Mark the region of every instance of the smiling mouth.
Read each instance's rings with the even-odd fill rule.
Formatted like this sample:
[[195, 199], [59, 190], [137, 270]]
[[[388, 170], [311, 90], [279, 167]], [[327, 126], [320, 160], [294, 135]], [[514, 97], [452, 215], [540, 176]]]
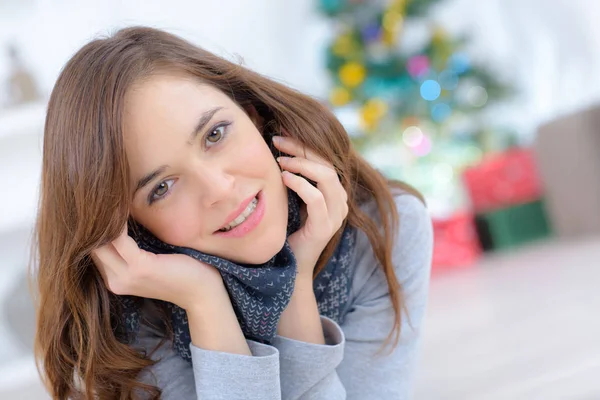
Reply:
[[242, 224], [244, 222], [250, 217], [255, 210], [258, 203], [258, 196], [255, 196], [253, 200], [249, 203], [245, 210], [237, 217], [234, 220], [224, 227], [218, 230], [217, 232], [227, 232]]

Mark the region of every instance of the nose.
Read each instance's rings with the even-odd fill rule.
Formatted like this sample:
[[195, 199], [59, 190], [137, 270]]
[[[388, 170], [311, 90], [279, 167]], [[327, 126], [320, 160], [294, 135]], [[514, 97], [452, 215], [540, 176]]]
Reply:
[[200, 202], [205, 208], [210, 208], [222, 201], [231, 197], [233, 193], [235, 178], [223, 168], [215, 167], [209, 167], [205, 166], [196, 169], [196, 176], [199, 187]]

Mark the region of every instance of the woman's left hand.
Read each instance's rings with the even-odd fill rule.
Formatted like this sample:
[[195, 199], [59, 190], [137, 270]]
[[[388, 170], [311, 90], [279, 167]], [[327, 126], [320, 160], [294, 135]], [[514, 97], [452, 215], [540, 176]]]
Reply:
[[[321, 253], [329, 241], [342, 225], [348, 213], [347, 194], [339, 179], [337, 172], [332, 164], [304, 147], [297, 141], [288, 137], [275, 136], [273, 141], [274, 145], [281, 151], [294, 157], [277, 157], [278, 161], [283, 170], [282, 175], [284, 184], [299, 195], [306, 205], [306, 220], [299, 230], [289, 236], [288, 241], [298, 263], [298, 278], [307, 281], [312, 286], [312, 277], [315, 266]], [[317, 183], [317, 187], [313, 186], [305, 177]]]

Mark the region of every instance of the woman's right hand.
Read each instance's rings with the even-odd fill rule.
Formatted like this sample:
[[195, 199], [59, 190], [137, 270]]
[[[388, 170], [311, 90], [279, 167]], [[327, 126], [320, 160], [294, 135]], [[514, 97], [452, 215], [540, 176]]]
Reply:
[[193, 307], [201, 307], [206, 301], [228, 295], [221, 276], [216, 268], [183, 254], [156, 254], [140, 249], [135, 241], [127, 234], [127, 224], [120, 235], [113, 241], [93, 251], [91, 256], [107, 287], [110, 291], [118, 295], [130, 295], [167, 301], [187, 310]]

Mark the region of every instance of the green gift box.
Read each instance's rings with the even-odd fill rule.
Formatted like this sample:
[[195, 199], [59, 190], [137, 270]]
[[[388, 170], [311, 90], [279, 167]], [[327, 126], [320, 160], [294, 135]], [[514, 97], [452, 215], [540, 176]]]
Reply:
[[541, 199], [536, 201], [524, 203], [490, 212], [477, 215], [476, 220], [477, 229], [481, 244], [484, 250], [498, 250], [510, 248], [522, 245], [530, 242], [549, 237], [552, 233], [545, 209], [544, 205], [544, 201]]

